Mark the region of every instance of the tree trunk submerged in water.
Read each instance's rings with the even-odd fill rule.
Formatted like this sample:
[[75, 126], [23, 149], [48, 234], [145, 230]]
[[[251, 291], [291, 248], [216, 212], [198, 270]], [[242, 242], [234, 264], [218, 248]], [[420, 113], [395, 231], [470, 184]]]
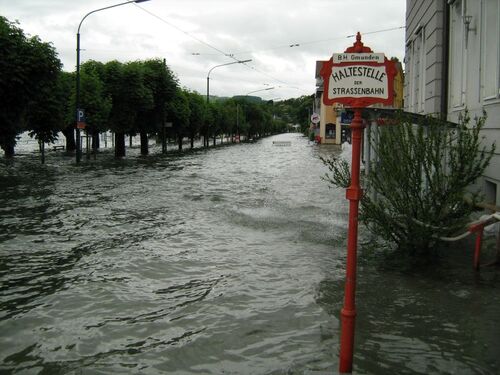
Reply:
[[141, 131], [140, 134], [140, 139], [141, 155], [145, 156], [148, 155], [149, 151], [148, 144], [148, 139], [147, 132], [145, 131]]
[[45, 144], [44, 142], [39, 140], [39, 149], [41, 157], [41, 164], [44, 164], [45, 162]]
[[115, 156], [116, 158], [125, 157], [125, 134], [123, 133], [117, 133], [119, 132], [115, 133]]
[[183, 138], [180, 134], [178, 137], [178, 150], [181, 151], [182, 151], [183, 145]]
[[4, 154], [6, 158], [13, 158], [15, 154], [14, 146], [10, 145], [4, 145], [1, 147], [4, 151]]
[[62, 132], [66, 139], [66, 151], [69, 152], [74, 152], [76, 149], [75, 134], [74, 127], [75, 126], [71, 125], [67, 127], [62, 131]]
[[94, 152], [98, 152], [96, 151], [100, 148], [100, 144], [99, 133], [98, 131], [93, 131], [92, 134], [92, 148]]

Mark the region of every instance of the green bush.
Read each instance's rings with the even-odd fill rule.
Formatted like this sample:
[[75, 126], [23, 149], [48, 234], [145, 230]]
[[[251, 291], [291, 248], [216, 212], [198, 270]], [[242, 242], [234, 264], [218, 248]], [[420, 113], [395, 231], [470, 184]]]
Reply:
[[310, 130], [309, 129], [309, 133], [308, 136], [310, 141], [314, 141], [315, 139], [315, 135], [314, 131]]
[[[486, 116], [479, 117], [471, 124], [469, 113], [465, 112], [454, 127], [431, 116], [426, 116], [419, 124], [415, 124], [409, 116], [401, 113], [388, 125], [381, 127], [378, 145], [375, 150], [379, 158], [379, 163], [371, 168], [370, 172], [365, 178], [365, 190], [376, 194], [364, 194], [361, 203], [361, 219], [374, 234], [396, 245], [399, 249], [414, 255], [428, 254], [442, 236], [450, 236], [463, 229], [465, 223], [475, 206], [464, 199], [470, 193], [473, 203], [478, 200], [478, 192], [471, 191], [471, 186], [481, 176], [488, 165], [495, 148], [494, 143], [490, 149], [481, 144], [480, 130], [484, 127]], [[345, 160], [339, 159], [323, 160], [330, 170], [324, 179], [336, 186], [346, 187], [350, 184], [349, 165]]]

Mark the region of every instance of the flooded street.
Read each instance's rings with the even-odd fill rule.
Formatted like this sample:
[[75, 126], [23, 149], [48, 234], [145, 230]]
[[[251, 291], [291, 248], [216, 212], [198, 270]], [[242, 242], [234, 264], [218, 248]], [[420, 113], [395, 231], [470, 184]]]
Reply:
[[[283, 134], [251, 143], [178, 154], [138, 156], [138, 149], [129, 151], [125, 160], [115, 160], [109, 151], [77, 166], [72, 158], [51, 152], [43, 166], [34, 154], [23, 154], [10, 161], [0, 158], [0, 373], [5, 374], [299, 374], [309, 371], [332, 371], [338, 369], [339, 319], [343, 296], [348, 207], [344, 190], [331, 189], [320, 178], [327, 170], [318, 157], [336, 152], [332, 148], [315, 146], [299, 134]], [[354, 368], [356, 374], [500, 374], [500, 272], [492, 267], [475, 274], [472, 268], [472, 247], [459, 242], [444, 250], [435, 265], [412, 269], [385, 262], [383, 256], [374, 252], [368, 234], [361, 233], [357, 297], [358, 308]], [[291, 141], [291, 146], [273, 146], [273, 141]]]

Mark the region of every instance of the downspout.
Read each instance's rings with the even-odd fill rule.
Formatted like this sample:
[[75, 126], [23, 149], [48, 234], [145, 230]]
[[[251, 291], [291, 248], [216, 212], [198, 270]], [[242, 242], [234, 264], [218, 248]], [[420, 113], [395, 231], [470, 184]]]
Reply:
[[449, 59], [450, 37], [450, 31], [449, 27], [450, 19], [449, 5], [448, 2], [444, 2], [443, 19], [443, 28], [444, 32], [443, 49], [442, 78], [441, 108], [441, 118], [446, 121], [448, 112], [448, 103], [449, 81]]

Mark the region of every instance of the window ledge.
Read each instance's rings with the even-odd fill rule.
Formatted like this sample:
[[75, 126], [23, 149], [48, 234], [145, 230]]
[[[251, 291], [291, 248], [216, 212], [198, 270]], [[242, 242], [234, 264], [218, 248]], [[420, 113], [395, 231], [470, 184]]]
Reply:
[[449, 112], [457, 112], [465, 110], [467, 107], [464, 105], [457, 105], [459, 106], [454, 106], [450, 108], [449, 107]]
[[496, 105], [500, 104], [500, 98], [496, 97], [487, 97], [489, 98], [484, 98], [482, 102], [483, 105], [486, 106], [492, 105]]

